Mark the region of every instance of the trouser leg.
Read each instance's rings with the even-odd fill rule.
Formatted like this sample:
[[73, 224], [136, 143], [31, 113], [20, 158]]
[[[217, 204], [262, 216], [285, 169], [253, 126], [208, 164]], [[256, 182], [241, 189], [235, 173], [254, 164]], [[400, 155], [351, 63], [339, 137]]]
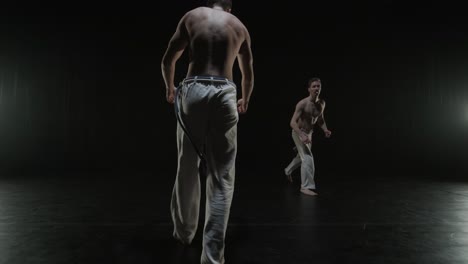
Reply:
[[200, 194], [201, 190], [199, 172], [198, 168], [200, 160], [192, 144], [195, 143], [201, 150], [206, 136], [207, 112], [207, 99], [209, 96], [209, 90], [192, 85], [181, 88], [179, 105], [180, 115], [191, 138], [194, 142], [191, 142], [178, 122], [177, 129], [178, 167], [171, 202], [171, 214], [174, 225], [174, 237], [184, 243], [189, 244], [195, 235], [198, 226], [200, 202]]
[[311, 151], [310, 146], [303, 143], [295, 132], [293, 130], [292, 136], [297, 148], [298, 153], [301, 159], [301, 188], [314, 189], [316, 188], [314, 179], [315, 169], [314, 159]]
[[293, 172], [295, 170], [301, 166], [301, 158], [299, 154], [299, 152], [293, 159], [290, 163], [285, 169], [285, 174], [287, 175], [291, 175]]
[[237, 126], [238, 116], [236, 106], [236, 97], [235, 90], [228, 92], [222, 92], [213, 112], [213, 117], [210, 121], [207, 140], [207, 163], [209, 172], [206, 184], [206, 207], [205, 224], [203, 238], [203, 249], [201, 259], [201, 264], [210, 263], [224, 263], [224, 258], [225, 238], [234, 190], [235, 172], [235, 162], [237, 150]]
[[178, 168], [172, 194], [171, 207], [171, 214], [174, 225], [174, 229], [173, 236], [185, 244], [190, 244], [196, 232], [199, 218], [200, 194], [200, 181], [198, 171], [199, 158], [192, 145], [179, 124], [177, 130], [178, 162]]

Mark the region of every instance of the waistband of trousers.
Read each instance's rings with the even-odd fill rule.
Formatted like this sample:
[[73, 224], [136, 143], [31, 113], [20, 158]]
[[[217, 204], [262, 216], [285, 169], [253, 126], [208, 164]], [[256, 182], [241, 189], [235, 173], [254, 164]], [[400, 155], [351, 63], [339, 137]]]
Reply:
[[186, 78], [181, 82], [184, 84], [194, 82], [212, 83], [223, 84], [229, 84], [235, 87], [236, 87], [235, 83], [227, 78], [215, 76], [191, 76]]

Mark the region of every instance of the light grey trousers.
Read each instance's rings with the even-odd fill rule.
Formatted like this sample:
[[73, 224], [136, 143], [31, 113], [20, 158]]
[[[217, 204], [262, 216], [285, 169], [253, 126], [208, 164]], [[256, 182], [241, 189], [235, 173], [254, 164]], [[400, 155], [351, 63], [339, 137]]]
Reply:
[[[201, 263], [224, 263], [224, 257], [225, 237], [234, 188], [235, 172], [235, 162], [237, 150], [237, 124], [238, 120], [236, 92], [236, 86], [231, 82], [185, 81], [178, 92], [180, 95], [179, 100], [180, 112], [187, 130], [198, 149], [203, 151], [207, 164], [205, 221], [203, 235], [203, 248], [201, 258]], [[174, 225], [173, 237], [189, 245], [194, 237], [198, 226], [201, 189], [198, 169], [200, 159], [184, 131], [178, 122], [177, 131], [178, 163], [177, 173], [172, 195], [171, 206], [171, 214]]]
[[316, 189], [314, 178], [315, 171], [315, 167], [313, 155], [311, 149], [311, 144], [304, 144], [300, 139], [296, 132], [293, 129], [292, 133], [292, 137], [297, 149], [298, 153], [294, 159], [291, 162], [285, 169], [285, 173], [288, 175], [292, 174], [292, 172], [300, 166], [301, 168], [301, 188]]

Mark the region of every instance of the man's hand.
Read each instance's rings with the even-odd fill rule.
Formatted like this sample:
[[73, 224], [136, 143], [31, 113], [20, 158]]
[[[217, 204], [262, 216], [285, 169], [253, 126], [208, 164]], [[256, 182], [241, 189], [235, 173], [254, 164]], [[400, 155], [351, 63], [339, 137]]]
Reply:
[[173, 104], [175, 99], [175, 88], [166, 88], [166, 98], [167, 102]]
[[300, 139], [304, 144], [308, 144], [311, 143], [311, 137], [307, 134], [303, 132], [301, 133], [300, 134]]
[[239, 99], [237, 103], [238, 112], [241, 114], [243, 114], [247, 112], [248, 106], [248, 102], [247, 102], [243, 99]]
[[324, 133], [326, 138], [330, 138], [332, 133], [331, 131], [327, 129], [328, 130], [324, 130]]

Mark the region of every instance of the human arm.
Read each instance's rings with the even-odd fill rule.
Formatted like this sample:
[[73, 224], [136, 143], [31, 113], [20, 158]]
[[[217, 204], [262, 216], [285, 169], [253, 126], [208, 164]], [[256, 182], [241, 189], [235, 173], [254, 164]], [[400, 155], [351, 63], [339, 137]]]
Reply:
[[322, 111], [317, 120], [317, 125], [321, 128], [325, 135], [325, 137], [329, 138], [331, 135], [332, 133], [329, 129], [328, 131], [327, 125], [325, 121], [324, 114], [325, 106], [325, 102], [323, 102], [322, 105]]
[[174, 82], [175, 69], [175, 65], [177, 61], [183, 53], [189, 41], [188, 32], [185, 26], [185, 22], [187, 15], [185, 15], [179, 22], [176, 30], [169, 42], [168, 46], [164, 55], [162, 59], [161, 66], [162, 74], [164, 81], [166, 89], [166, 100], [170, 103], [174, 103], [174, 93], [175, 89]]
[[302, 142], [306, 144], [310, 143], [311, 141], [310, 137], [304, 131], [303, 132], [299, 126], [298, 121], [302, 114], [304, 110], [304, 105], [303, 101], [300, 101], [296, 106], [294, 113], [291, 119], [290, 124], [291, 127], [299, 137]]
[[239, 50], [239, 54], [237, 56], [239, 62], [239, 66], [242, 76], [241, 87], [242, 93], [242, 97], [238, 101], [237, 106], [238, 104], [238, 112], [242, 114], [242, 113], [246, 113], [250, 99], [253, 90], [254, 82], [253, 57], [251, 47], [251, 41], [250, 36], [246, 28], [245, 31], [245, 39], [241, 46]]

